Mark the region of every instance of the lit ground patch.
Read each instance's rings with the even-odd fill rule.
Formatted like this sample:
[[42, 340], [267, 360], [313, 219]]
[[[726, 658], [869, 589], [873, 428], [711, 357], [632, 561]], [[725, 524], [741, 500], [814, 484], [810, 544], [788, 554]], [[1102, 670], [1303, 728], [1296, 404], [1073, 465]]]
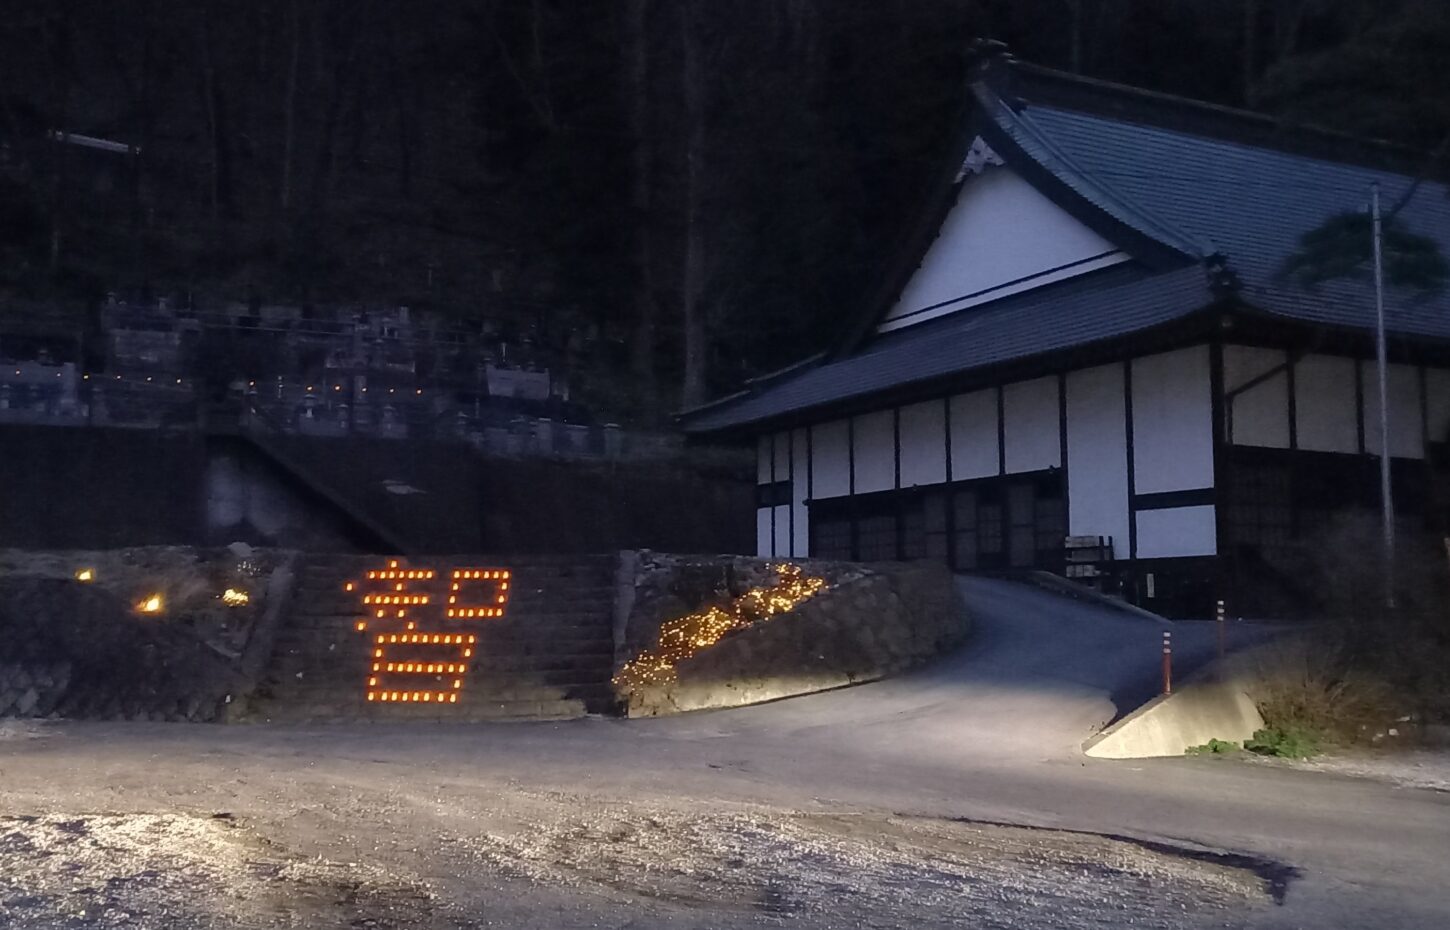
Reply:
[[812, 923], [822, 920], [867, 927], [962, 925], [976, 928], [1225, 926], [1271, 900], [1272, 883], [1251, 868], [1099, 836], [931, 819], [741, 812], [702, 814], [610, 807], [582, 816], [576, 808], [553, 819], [546, 817], [469, 842], [480, 857], [543, 883], [590, 887], [600, 891], [698, 908], [762, 912]]
[[307, 926], [411, 926], [427, 909], [427, 898], [418, 889], [384, 880], [373, 871], [349, 865], [287, 856], [226, 817], [142, 814], [130, 815], [0, 817], [0, 926], [37, 930], [126, 927], [168, 930], [220, 927], [266, 930]]

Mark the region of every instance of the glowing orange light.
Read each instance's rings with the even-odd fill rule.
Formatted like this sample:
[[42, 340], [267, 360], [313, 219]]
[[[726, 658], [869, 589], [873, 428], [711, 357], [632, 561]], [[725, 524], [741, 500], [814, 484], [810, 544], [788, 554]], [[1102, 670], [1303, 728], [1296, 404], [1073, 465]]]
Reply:
[[83, 568], [77, 570], [74, 575], [76, 580], [83, 583], [89, 583], [93, 581], [95, 577], [94, 569], [88, 568]]
[[151, 614], [160, 613], [163, 609], [163, 600], [161, 594], [153, 594], [139, 602], [136, 606], [138, 612]]

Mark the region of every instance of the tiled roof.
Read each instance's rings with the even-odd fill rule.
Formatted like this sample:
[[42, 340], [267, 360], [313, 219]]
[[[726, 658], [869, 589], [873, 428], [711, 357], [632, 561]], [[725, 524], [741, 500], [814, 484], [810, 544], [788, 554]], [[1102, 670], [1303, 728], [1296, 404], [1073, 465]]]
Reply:
[[690, 414], [685, 427], [692, 432], [711, 432], [804, 410], [841, 400], [929, 381], [957, 373], [1122, 336], [1175, 319], [1205, 305], [1210, 299], [1203, 267], [1193, 265], [1166, 272], [1152, 272], [1135, 265], [1121, 265], [877, 337], [853, 356], [806, 370], [774, 383], [760, 392]]
[[[1371, 183], [1379, 182], [1383, 204], [1394, 204], [1413, 182], [1407, 175], [1202, 134], [1028, 100], [1011, 105], [978, 87], [985, 113], [1020, 151], [1098, 211], [1193, 262], [1176, 269], [1154, 271], [1137, 262], [1075, 278], [871, 339], [849, 356], [776, 379], [754, 392], [686, 414], [683, 425], [691, 432], [719, 431], [989, 366], [1128, 335], [1194, 313], [1212, 300], [1202, 259], [1217, 253], [1240, 280], [1239, 300], [1268, 314], [1313, 324], [1367, 330], [1374, 324], [1373, 292], [1367, 281], [1341, 280], [1307, 291], [1278, 273], [1301, 236], [1335, 214], [1366, 208]], [[1423, 296], [1389, 288], [1386, 303], [1387, 328], [1396, 335], [1450, 341], [1450, 295]], [[1450, 191], [1440, 183], [1423, 182], [1397, 219], [1409, 231], [1434, 238], [1450, 256]]]
[[[1379, 182], [1385, 208], [1397, 201], [1413, 180], [1405, 175], [1057, 108], [1028, 104], [1017, 115], [1051, 140], [1078, 171], [1197, 241], [1211, 242], [1242, 280], [1241, 300], [1264, 311], [1309, 322], [1359, 328], [1371, 328], [1374, 318], [1373, 292], [1368, 282], [1340, 280], [1308, 291], [1278, 275], [1285, 259], [1296, 249], [1299, 237], [1337, 213], [1366, 209], [1372, 182]], [[1387, 329], [1405, 335], [1450, 339], [1450, 297], [1439, 295], [1427, 298], [1391, 288], [1386, 291]], [[1443, 183], [1423, 182], [1397, 220], [1408, 231], [1434, 238], [1450, 256], [1450, 192]]]

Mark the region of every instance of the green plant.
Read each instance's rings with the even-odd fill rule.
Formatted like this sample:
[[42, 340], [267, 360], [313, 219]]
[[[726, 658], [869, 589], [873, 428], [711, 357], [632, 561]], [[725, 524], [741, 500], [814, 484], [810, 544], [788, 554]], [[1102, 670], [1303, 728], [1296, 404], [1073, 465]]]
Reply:
[[1258, 730], [1244, 745], [1245, 750], [1258, 754], [1283, 758], [1302, 759], [1318, 754], [1322, 741], [1322, 736], [1318, 731], [1304, 727], [1291, 727], [1281, 728], [1272, 726]]
[[1191, 755], [1225, 755], [1237, 752], [1242, 748], [1237, 742], [1221, 740], [1213, 737], [1207, 743], [1187, 748], [1184, 753]]

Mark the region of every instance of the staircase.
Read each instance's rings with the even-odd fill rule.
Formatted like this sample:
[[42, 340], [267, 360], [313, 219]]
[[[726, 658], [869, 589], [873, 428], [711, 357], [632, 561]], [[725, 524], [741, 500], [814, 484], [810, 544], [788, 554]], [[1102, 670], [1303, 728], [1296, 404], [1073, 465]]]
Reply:
[[336, 556], [316, 555], [303, 560], [290, 614], [277, 631], [270, 665], [251, 703], [252, 719], [299, 722], [345, 720], [430, 720], [459, 722], [522, 719], [559, 719], [615, 711], [610, 679], [613, 671], [614, 558], [610, 556], [521, 557], [517, 558]]

